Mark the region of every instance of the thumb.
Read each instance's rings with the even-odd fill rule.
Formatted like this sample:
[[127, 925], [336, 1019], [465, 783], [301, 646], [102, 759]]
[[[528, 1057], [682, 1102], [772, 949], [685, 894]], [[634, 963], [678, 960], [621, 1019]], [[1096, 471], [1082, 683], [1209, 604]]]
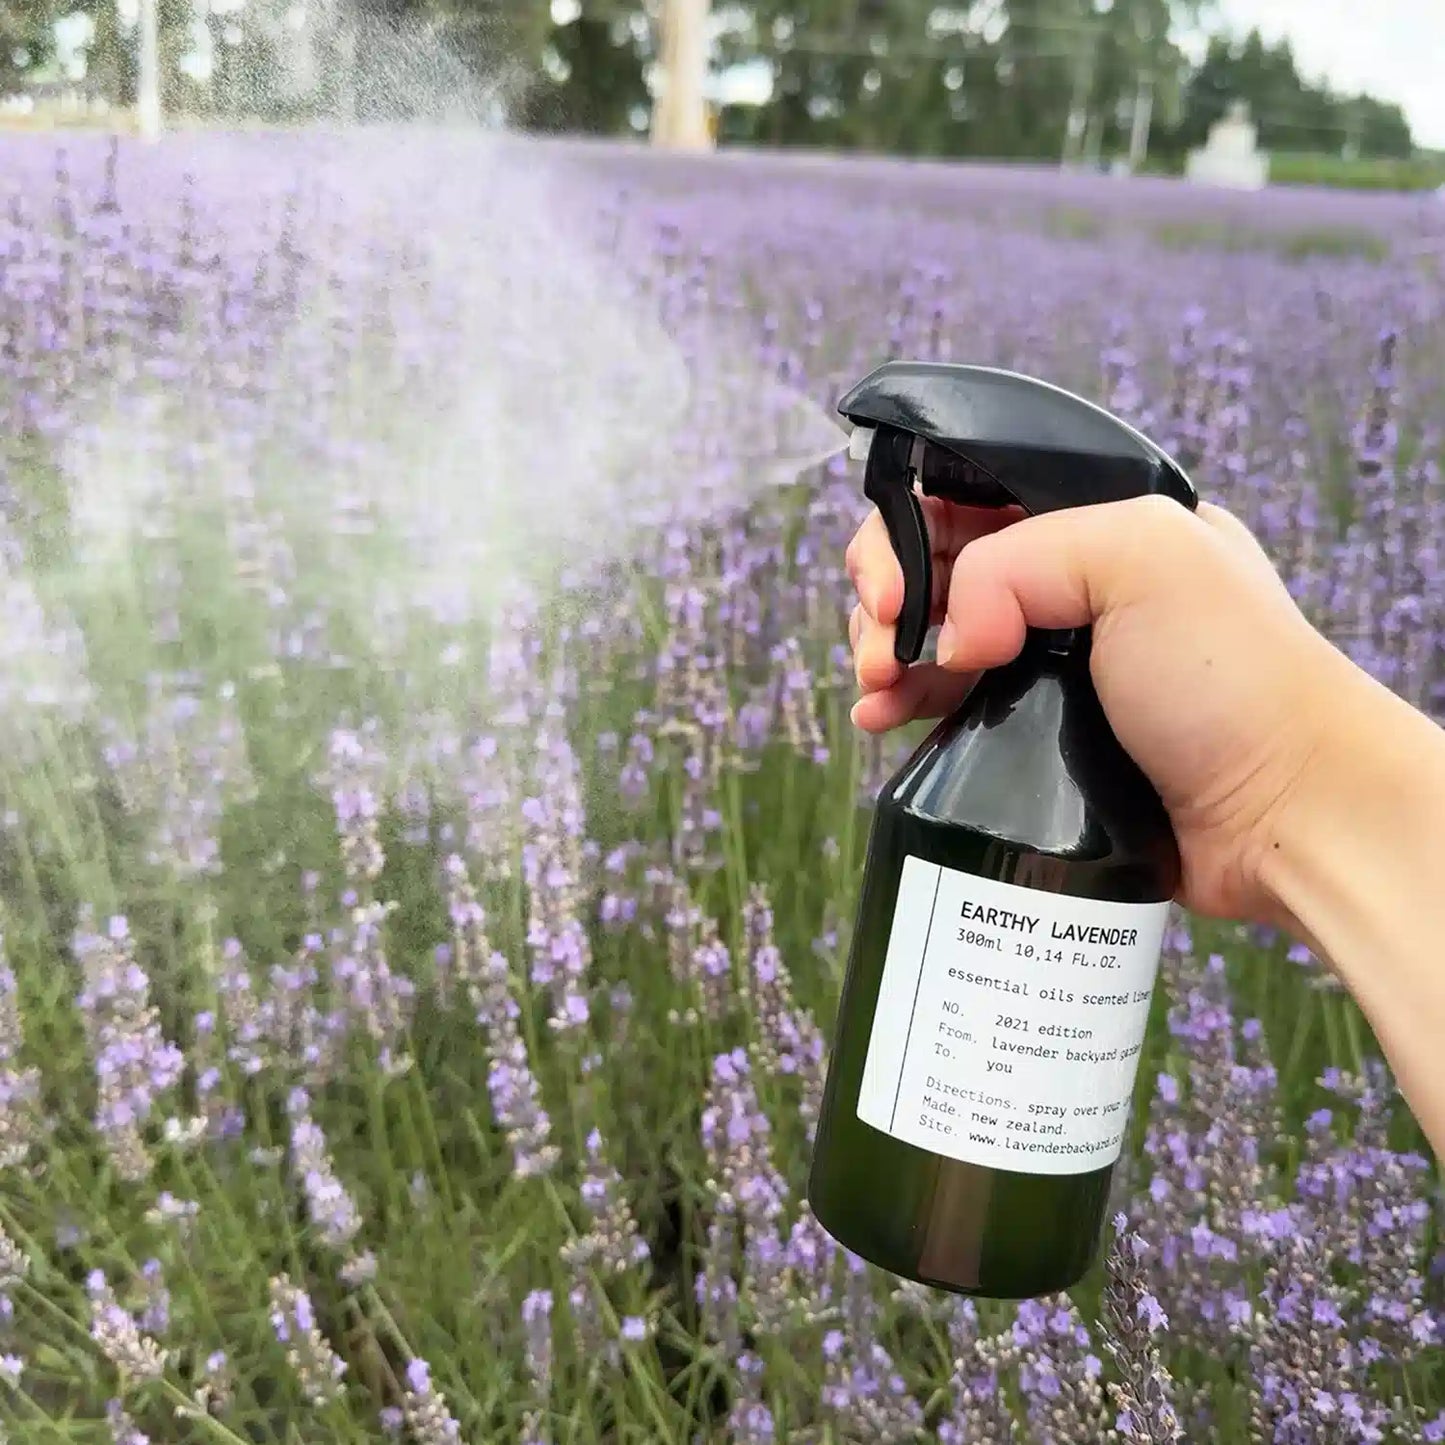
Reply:
[[948, 595], [947, 618], [938, 636], [937, 661], [951, 671], [976, 671], [1002, 666], [1020, 653], [1027, 628], [1063, 629], [1089, 626], [1146, 592], [1173, 550], [1169, 540], [1202, 523], [1173, 499], [1151, 496], [1033, 516], [964, 546], [954, 565]]

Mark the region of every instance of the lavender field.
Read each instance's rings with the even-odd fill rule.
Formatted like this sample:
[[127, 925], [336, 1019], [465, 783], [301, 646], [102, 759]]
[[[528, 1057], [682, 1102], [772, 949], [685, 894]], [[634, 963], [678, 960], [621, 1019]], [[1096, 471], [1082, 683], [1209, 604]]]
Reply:
[[85, 137], [0, 139], [0, 1436], [16, 1442], [675, 1442], [1325, 1442], [1445, 1440], [1445, 1257], [1435, 1168], [1355, 1009], [1288, 939], [1175, 920], [1106, 1262], [1075, 1298], [1004, 1306], [926, 1294], [843, 1254], [809, 1217], [801, 1192], [874, 791], [913, 739], [867, 744], [852, 732], [844, 548], [866, 505], [825, 417], [843, 387], [894, 354], [976, 361], [1031, 371], [1103, 401], [1153, 434], [1259, 532], [1310, 618], [1392, 688], [1445, 719], [1445, 207], [1432, 197], [1230, 196], [1040, 172], [738, 156], [662, 161], [626, 150], [466, 139], [174, 136], [152, 150]]

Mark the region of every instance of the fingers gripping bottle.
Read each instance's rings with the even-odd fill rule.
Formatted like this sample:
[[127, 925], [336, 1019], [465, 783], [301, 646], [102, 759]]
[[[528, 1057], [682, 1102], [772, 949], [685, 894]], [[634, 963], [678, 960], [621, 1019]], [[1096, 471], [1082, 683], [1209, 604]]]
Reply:
[[[1110, 730], [1090, 680], [1090, 631], [1030, 631], [1018, 659], [981, 677], [956, 712], [939, 725], [884, 788], [878, 800], [809, 1179], [809, 1203], [823, 1227], [851, 1251], [904, 1278], [966, 1294], [1011, 1300], [1045, 1295], [1076, 1284], [1096, 1259], [1114, 1165], [1120, 1155], [1169, 907], [1181, 877], [1177, 846], [1160, 799]], [[930, 623], [933, 581], [929, 536], [916, 491], [974, 507], [1020, 507], [1028, 515], [1158, 493], [1195, 509], [1197, 493], [1183, 471], [1146, 437], [1089, 402], [1024, 375], [967, 365], [889, 362], [855, 387], [838, 408], [855, 429], [853, 457], [866, 460], [864, 492], [880, 511], [906, 580], [895, 651], [905, 665], [919, 658]]]

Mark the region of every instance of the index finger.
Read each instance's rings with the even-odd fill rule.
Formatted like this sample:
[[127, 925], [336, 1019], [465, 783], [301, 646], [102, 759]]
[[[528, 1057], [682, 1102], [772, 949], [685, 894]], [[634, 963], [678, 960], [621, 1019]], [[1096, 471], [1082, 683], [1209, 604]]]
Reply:
[[[866, 612], [885, 628], [896, 623], [904, 601], [903, 575], [880, 512], [874, 508], [855, 534], [845, 553], [845, 567]], [[960, 506], [937, 497], [921, 497], [931, 545], [934, 595], [931, 601], [931, 614], [940, 614], [946, 604], [947, 587], [953, 562], [968, 543], [1012, 524], [1025, 516], [1021, 508], [981, 508]]]

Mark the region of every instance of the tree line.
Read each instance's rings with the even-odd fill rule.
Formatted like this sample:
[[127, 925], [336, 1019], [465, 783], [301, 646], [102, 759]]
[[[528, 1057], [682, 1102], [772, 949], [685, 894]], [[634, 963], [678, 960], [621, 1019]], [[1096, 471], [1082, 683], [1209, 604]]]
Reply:
[[[1202, 140], [1232, 100], [1247, 102], [1265, 149], [1355, 157], [1409, 157], [1414, 146], [1400, 107], [1366, 95], [1340, 95], [1301, 72], [1288, 43], [1215, 35], [1197, 64], [1180, 47], [1181, 32], [1209, 20], [1206, 0], [740, 0], [714, 6], [725, 25], [718, 61], [769, 73], [772, 93], [762, 104], [721, 105], [716, 122], [723, 139], [752, 143], [842, 148], [925, 156], [978, 156], [1102, 163], [1119, 156], [1168, 165]], [[646, 129], [659, 0], [358, 0], [307, 0], [310, 81], [296, 82], [297, 10], [290, 0], [247, 0], [237, 8], [211, 7], [199, 37], [190, 0], [159, 0], [165, 102], [174, 110], [267, 120], [297, 119], [345, 105], [363, 118], [406, 110], [407, 90], [382, 76], [420, 26], [479, 82], [506, 75], [509, 115], [524, 127], [612, 134]], [[16, 88], [54, 59], [54, 21], [73, 11], [90, 17], [86, 84], [122, 105], [135, 96], [135, 30], [120, 20], [114, 0], [0, 0], [0, 93]], [[186, 60], [201, 47], [210, 53], [210, 72], [197, 76]]]

